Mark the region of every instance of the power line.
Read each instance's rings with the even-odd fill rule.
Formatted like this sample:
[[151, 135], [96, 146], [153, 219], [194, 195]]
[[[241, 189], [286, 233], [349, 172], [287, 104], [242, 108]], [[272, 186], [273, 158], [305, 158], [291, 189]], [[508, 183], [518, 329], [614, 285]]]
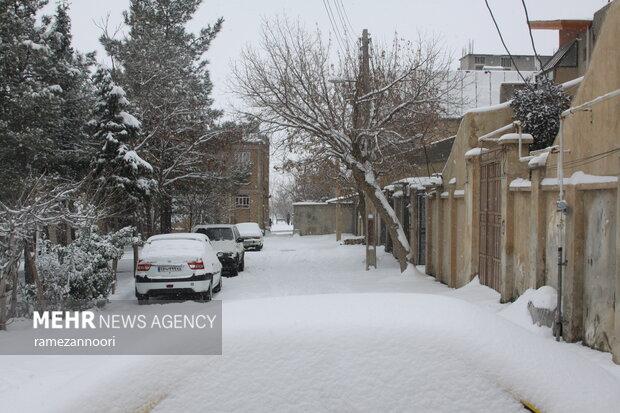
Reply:
[[543, 64], [541, 59], [536, 49], [534, 40], [531, 27], [530, 25], [530, 21], [527, 7], [525, 1], [526, 0], [521, 0], [524, 10], [527, 24], [530, 38], [534, 54], [540, 65], [540, 69], [542, 70], [543, 68]]
[[323, 4], [326, 11], [332, 27], [334, 31], [334, 36], [335, 36], [341, 50], [346, 55], [346, 49], [343, 45], [342, 40], [343, 38], [339, 30], [329, 2], [329, 0], [323, 0]]
[[338, 15], [344, 31], [344, 33], [346, 37], [347, 43], [350, 39], [349, 33], [349, 29], [345, 19], [338, 0], [334, 0], [334, 5]]
[[351, 21], [349, 17], [345, 7], [342, 1], [343, 0], [339, 0], [340, 2], [341, 8], [343, 12], [347, 23], [350, 28], [352, 33], [357, 33], [351, 23]]
[[517, 72], [525, 84], [530, 87], [528, 82], [519, 70], [516, 63], [505, 42], [499, 26], [497, 22], [490, 6], [488, 0], [484, 0], [487, 8], [489, 12], [495, 26], [505, 50], [509, 56]]

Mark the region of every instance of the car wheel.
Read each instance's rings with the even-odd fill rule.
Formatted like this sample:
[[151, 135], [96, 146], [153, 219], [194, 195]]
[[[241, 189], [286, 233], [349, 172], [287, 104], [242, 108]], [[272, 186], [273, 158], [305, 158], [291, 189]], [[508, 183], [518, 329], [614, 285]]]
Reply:
[[230, 269], [229, 277], [234, 277], [238, 275], [239, 271], [239, 266], [237, 265], [233, 265]]
[[210, 301], [212, 300], [213, 292], [213, 286], [212, 288], [213, 281], [211, 280], [209, 284], [209, 287], [207, 291], [202, 293], [201, 294], [201, 299], [204, 301]]
[[136, 288], [135, 295], [136, 297], [139, 305], [143, 305], [146, 304], [149, 298], [150, 297], [146, 294], [141, 294], [137, 292], [137, 290]]
[[222, 281], [223, 277], [220, 276], [220, 280], [218, 284], [213, 290], [214, 293], [219, 293], [221, 291], [222, 287]]
[[260, 246], [256, 248], [256, 251], [261, 251], [263, 247], [264, 246]]

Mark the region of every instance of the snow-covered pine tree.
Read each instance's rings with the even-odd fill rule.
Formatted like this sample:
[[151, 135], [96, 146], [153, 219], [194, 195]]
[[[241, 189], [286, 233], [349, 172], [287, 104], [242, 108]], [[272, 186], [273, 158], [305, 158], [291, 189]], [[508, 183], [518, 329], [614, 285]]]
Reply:
[[71, 21], [68, 13], [69, 6], [67, 1], [61, 0], [57, 5], [55, 14], [53, 18], [45, 17], [49, 22], [48, 27], [43, 36], [49, 49], [49, 66], [44, 68], [43, 77], [45, 82], [55, 87], [57, 91], [57, 99], [50, 109], [52, 113], [47, 130], [48, 137], [54, 142], [49, 148], [46, 169], [60, 174], [66, 178], [79, 179], [86, 175], [89, 165], [89, 160], [92, 156], [92, 145], [88, 145], [88, 137], [85, 126], [90, 116], [94, 101], [94, 92], [90, 78], [90, 69], [95, 62], [94, 53], [83, 54], [76, 52], [72, 46]]
[[156, 184], [149, 176], [153, 170], [152, 166], [140, 157], [133, 148], [139, 135], [141, 124], [136, 117], [129, 113], [129, 104], [124, 89], [113, 82], [110, 72], [106, 69], [100, 67], [94, 75], [94, 80], [97, 90], [97, 101], [95, 107], [95, 118], [89, 122], [93, 140], [99, 145], [100, 150], [96, 157], [94, 172], [97, 184], [93, 201], [97, 204], [101, 202], [114, 213], [120, 214], [133, 211], [139, 202], [150, 195]]
[[205, 55], [222, 26], [222, 19], [218, 19], [213, 25], [208, 25], [195, 34], [188, 31], [187, 26], [203, 0], [131, 0], [129, 9], [124, 15], [124, 21], [129, 29], [126, 38], [115, 39], [104, 36], [100, 39], [117, 67], [114, 78], [129, 94], [143, 124], [144, 133], [148, 138], [141, 150], [148, 159], [152, 159], [158, 186], [156, 204], [153, 211], [159, 219], [160, 225], [159, 232], [166, 233], [172, 230], [173, 196], [184, 188], [197, 186], [221, 178], [208, 167], [205, 154], [217, 151], [217, 147], [206, 148], [217, 134], [213, 129], [214, 121], [220, 116], [220, 112], [212, 108], [212, 85], [207, 67], [208, 63]]
[[50, 49], [45, 42], [46, 22], [37, 23], [37, 16], [46, 2], [39, 0], [5, 0], [0, 3], [0, 162], [3, 166], [3, 172], [0, 176], [0, 199], [9, 205], [15, 199], [23, 186], [24, 178], [36, 173], [45, 159], [46, 148], [50, 145], [46, 131], [48, 120], [52, 118], [50, 110], [57, 98], [58, 89], [46, 82], [43, 76], [43, 70], [49, 66]]
[[559, 130], [560, 122], [560, 114], [570, 106], [570, 98], [563, 90], [561, 86], [555, 85], [552, 81], [545, 77], [540, 77], [532, 86], [515, 91], [511, 104], [514, 114], [515, 119], [521, 121], [524, 133], [532, 134], [534, 141], [530, 146], [530, 150], [534, 150], [543, 149], [552, 145]]

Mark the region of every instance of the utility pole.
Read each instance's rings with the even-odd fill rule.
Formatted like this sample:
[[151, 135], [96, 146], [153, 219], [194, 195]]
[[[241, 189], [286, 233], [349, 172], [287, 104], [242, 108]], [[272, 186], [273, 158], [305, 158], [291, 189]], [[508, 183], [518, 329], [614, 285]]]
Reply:
[[[366, 271], [372, 266], [376, 269], [377, 225], [377, 215], [373, 208], [369, 198], [365, 196], [365, 215], [364, 219], [365, 223], [366, 265]], [[359, 78], [356, 85], [356, 96], [360, 97], [370, 92], [370, 57], [369, 50], [370, 38], [368, 30], [364, 29], [362, 33], [360, 52], [360, 65]], [[358, 130], [362, 128], [367, 121], [370, 114], [368, 106], [370, 102], [365, 102], [360, 104], [356, 103], [354, 107], [354, 127]], [[368, 154], [367, 141], [362, 142], [364, 153]]]

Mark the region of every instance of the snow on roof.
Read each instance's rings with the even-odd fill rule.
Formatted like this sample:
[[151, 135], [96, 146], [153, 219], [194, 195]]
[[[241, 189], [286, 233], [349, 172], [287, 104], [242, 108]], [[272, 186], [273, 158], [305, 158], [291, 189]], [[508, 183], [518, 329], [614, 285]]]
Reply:
[[293, 202], [292, 205], [294, 206], [298, 206], [317, 205], [328, 205], [327, 202], [306, 201], [301, 201], [299, 202]]
[[[565, 178], [563, 180], [563, 185], [595, 184], [599, 183], [618, 183], [618, 176], [607, 176], [593, 175], [587, 174], [582, 171], [575, 171], [571, 177]], [[544, 178], [541, 184], [544, 186], [550, 186], [559, 185], [559, 178]]]
[[476, 147], [467, 151], [464, 155], [465, 159], [469, 159], [473, 157], [479, 156], [490, 151], [486, 148]]
[[422, 190], [426, 187], [442, 184], [442, 178], [438, 176], [432, 176], [430, 177], [424, 176], [422, 177], [410, 177], [399, 180], [385, 186], [384, 189], [388, 191], [394, 191], [396, 188], [396, 186], [404, 184], [410, 187], [415, 189]]
[[509, 186], [511, 188], [531, 188], [532, 184], [531, 181], [521, 178], [517, 178], [513, 180], [512, 180]]
[[519, 137], [521, 137], [521, 141], [522, 143], [527, 144], [534, 142], [534, 138], [531, 134], [523, 133], [522, 134], [516, 133], [507, 133], [503, 135], [498, 139], [498, 143], [502, 143], [517, 142], [519, 141]]
[[359, 195], [357, 194], [351, 193], [353, 194], [350, 194], [338, 197], [331, 198], [325, 201], [325, 203], [331, 204], [332, 203], [344, 203], [346, 204], [354, 202], [351, 200]]

